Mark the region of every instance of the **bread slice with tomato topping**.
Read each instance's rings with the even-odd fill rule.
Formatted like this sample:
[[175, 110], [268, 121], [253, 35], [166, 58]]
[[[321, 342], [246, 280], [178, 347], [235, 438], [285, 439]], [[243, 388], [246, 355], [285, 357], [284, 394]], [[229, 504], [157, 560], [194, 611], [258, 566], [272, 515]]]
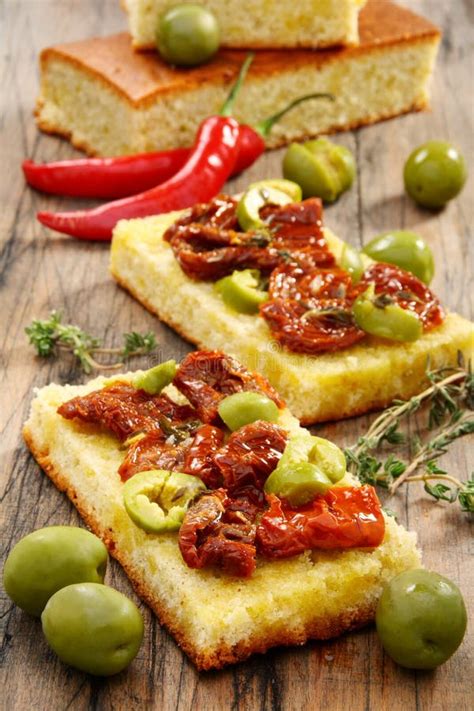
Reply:
[[[369, 336], [350, 346], [314, 355], [292, 352], [278, 342], [264, 319], [258, 315], [239, 313], [226, 306], [211, 282], [191, 279], [184, 273], [169, 243], [163, 239], [164, 232], [179, 218], [178, 212], [150, 218], [119, 222], [114, 232], [111, 254], [111, 271], [116, 280], [147, 308], [186, 339], [199, 347], [226, 350], [248, 367], [263, 374], [285, 399], [293, 413], [304, 424], [347, 418], [389, 405], [396, 398], [407, 399], [425, 388], [428, 359], [432, 369], [444, 366], [456, 366], [460, 351], [468, 362], [474, 354], [474, 325], [457, 314], [448, 313], [441, 324], [424, 332], [418, 340], [410, 343], [393, 342]], [[326, 228], [324, 234], [328, 245], [336, 260], [340, 258], [344, 243]], [[368, 266], [372, 261], [364, 257]]]
[[[310, 639], [326, 639], [365, 625], [373, 619], [376, 605], [384, 584], [400, 572], [420, 566], [420, 557], [416, 545], [416, 536], [382, 513], [378, 504], [379, 537], [360, 544], [373, 547], [329, 550], [310, 548], [298, 540], [290, 558], [274, 559], [257, 556], [256, 566], [247, 577], [233, 576], [214, 566], [198, 568], [185, 564], [181, 532], [148, 533], [133, 522], [124, 504], [123, 463], [127, 456], [127, 442], [121, 441], [129, 433], [123, 427], [148, 425], [126, 417], [117, 419], [117, 397], [122, 389], [127, 399], [136, 375], [129, 373], [112, 379], [98, 378], [85, 385], [63, 386], [52, 384], [37, 391], [24, 430], [25, 440], [38, 462], [57, 487], [66, 493], [88, 526], [106, 543], [111, 554], [120, 562], [139, 595], [156, 613], [199, 669], [219, 668], [275, 646], [301, 644]], [[305, 432], [293, 415], [267, 386], [266, 391], [278, 401], [279, 413], [275, 427], [290, 443]], [[162, 399], [151, 402], [142, 391], [135, 398], [138, 403], [146, 401], [146, 418], [153, 417], [153, 408], [165, 406], [171, 418], [170, 401], [187, 405], [173, 386], [168, 386]], [[90, 411], [87, 407], [93, 392], [105, 387], [112, 400], [114, 422], [103, 420], [101, 426], [94, 418], [105, 408], [97, 400]], [[358, 487], [347, 472], [331, 491], [343, 492], [345, 487]], [[288, 555], [266, 530], [266, 542], [273, 555]], [[228, 468], [231, 436], [219, 451]], [[234, 548], [239, 539], [232, 530], [227, 540]], [[251, 386], [260, 388], [263, 379], [256, 374]], [[273, 495], [272, 505], [265, 515], [270, 517], [278, 499]], [[224, 489], [217, 489], [216, 496], [225, 499]], [[179, 417], [186, 417], [186, 409], [180, 408]], [[192, 518], [186, 521], [188, 533]], [[200, 416], [209, 419], [207, 410]]]
[[[218, 21], [222, 46], [237, 48], [290, 48], [301, 47], [318, 48], [339, 45], [353, 45], [358, 43], [358, 13], [367, 0], [298, 0], [297, 4], [290, 4], [285, 0], [275, 0], [271, 3], [256, 2], [252, 0], [200, 0], [200, 4], [212, 12]], [[155, 49], [156, 34], [160, 16], [176, 3], [165, 0], [122, 0], [122, 5], [128, 14], [130, 31], [134, 47], [141, 49]]]

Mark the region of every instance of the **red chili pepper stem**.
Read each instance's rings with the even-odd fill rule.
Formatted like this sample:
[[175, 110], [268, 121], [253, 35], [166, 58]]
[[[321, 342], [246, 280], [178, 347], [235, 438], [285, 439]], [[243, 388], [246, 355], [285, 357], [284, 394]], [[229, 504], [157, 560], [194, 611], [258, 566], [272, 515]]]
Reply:
[[311, 99], [325, 99], [335, 102], [335, 96], [329, 93], [313, 93], [299, 97], [288, 104], [288, 105], [271, 116], [261, 121], [257, 124], [253, 126], [253, 129], [263, 137], [266, 138], [270, 133], [274, 125], [284, 116], [295, 107]]
[[246, 78], [249, 69], [254, 59], [254, 53], [249, 53], [242, 64], [236, 81], [232, 87], [229, 94], [219, 112], [219, 115], [227, 117], [232, 116], [235, 101]]

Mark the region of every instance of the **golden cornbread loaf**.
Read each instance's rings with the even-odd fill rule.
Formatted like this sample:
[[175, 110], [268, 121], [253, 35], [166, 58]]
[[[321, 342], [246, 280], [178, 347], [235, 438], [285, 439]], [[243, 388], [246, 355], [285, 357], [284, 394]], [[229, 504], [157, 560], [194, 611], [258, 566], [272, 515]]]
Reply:
[[[243, 51], [222, 50], [209, 64], [190, 69], [173, 68], [163, 62], [156, 52], [138, 53], [133, 51], [128, 33], [47, 48], [41, 54], [41, 89], [36, 111], [38, 126], [44, 131], [63, 135], [90, 154], [105, 155], [129, 154], [192, 145], [199, 122], [219, 110], [246, 55]], [[315, 135], [353, 128], [426, 107], [429, 94], [429, 83], [439, 41], [439, 31], [430, 22], [398, 6], [378, 0], [371, 0], [360, 14], [360, 46], [329, 50], [258, 51], [236, 104], [235, 115], [238, 120], [254, 125], [282, 108], [294, 98], [313, 92], [331, 92], [336, 101], [310, 101], [290, 112], [276, 125], [267, 141], [268, 148]]]
[[[293, 3], [286, 0], [224, 0], [197, 0], [197, 3], [210, 10], [215, 16], [219, 24], [222, 46], [238, 48], [286, 48], [305, 47], [318, 48], [336, 45], [347, 45], [358, 44], [358, 13], [367, 0], [299, 0]], [[130, 31], [134, 47], [139, 48], [154, 48], [156, 32], [160, 16], [169, 8], [177, 4], [174, 0], [122, 0], [122, 5], [128, 14]]]
[[[87, 524], [106, 543], [111, 554], [121, 563], [139, 595], [149, 604], [199, 669], [219, 668], [275, 645], [303, 644], [309, 638], [326, 639], [363, 625], [372, 620], [383, 585], [400, 572], [420, 566], [415, 534], [408, 532], [391, 518], [387, 518], [385, 539], [375, 550], [309, 551], [290, 559], [271, 562], [260, 559], [251, 579], [235, 579], [213, 569], [189, 569], [182, 559], [177, 543], [177, 534], [150, 535], [136, 527], [127, 514], [122, 499], [122, 483], [117, 471], [126, 453], [117, 439], [93, 426], [66, 420], [56, 413], [58, 406], [71, 398], [102, 387], [108, 381], [98, 378], [83, 386], [61, 386], [52, 384], [37, 391], [24, 430], [25, 440], [38, 462], [59, 489], [67, 494]], [[299, 424], [287, 409], [280, 413], [279, 424], [291, 433], [299, 432]], [[355, 483], [348, 474], [340, 484]], [[173, 398], [177, 392], [170, 388]]]
[[[346, 418], [389, 405], [396, 398], [406, 399], [421, 391], [426, 382], [426, 370], [428, 357], [432, 368], [457, 364], [458, 351], [463, 352], [467, 360], [474, 355], [474, 324], [455, 314], [449, 314], [442, 325], [426, 333], [415, 343], [391, 343], [372, 337], [365, 338], [362, 342], [338, 351], [311, 356], [289, 352], [276, 343], [265, 321], [258, 316], [237, 313], [226, 306], [211, 283], [191, 280], [181, 269], [169, 244], [162, 240], [162, 235], [179, 213], [119, 222], [114, 231], [111, 254], [111, 271], [116, 280], [146, 307], [185, 338], [200, 347], [227, 351], [249, 368], [262, 373], [282, 395], [293, 413], [304, 424]], [[340, 254], [344, 243], [326, 228], [325, 236], [336, 259]]]

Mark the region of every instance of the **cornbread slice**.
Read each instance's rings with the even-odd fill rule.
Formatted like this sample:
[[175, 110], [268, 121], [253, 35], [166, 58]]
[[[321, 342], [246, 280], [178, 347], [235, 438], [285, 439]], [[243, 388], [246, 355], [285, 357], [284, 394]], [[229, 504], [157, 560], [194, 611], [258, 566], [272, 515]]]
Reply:
[[[238, 48], [286, 48], [305, 47], [318, 48], [336, 45], [352, 45], [358, 43], [358, 13], [367, 0], [300, 0], [296, 3], [291, 3], [286, 0], [275, 0], [268, 2], [249, 0], [197, 0], [199, 4], [210, 10], [215, 16], [219, 24], [222, 46]], [[177, 4], [172, 0], [121, 0], [129, 18], [129, 28], [134, 48], [155, 48], [155, 38], [160, 16], [169, 8]]]
[[[118, 155], [192, 145], [198, 124], [207, 116], [218, 111], [245, 57], [245, 52], [222, 50], [210, 64], [191, 69], [177, 69], [163, 63], [156, 52], [136, 54], [131, 47], [129, 34], [118, 34], [44, 49], [41, 56], [41, 90], [37, 105], [37, 124], [43, 131], [65, 135], [77, 147], [97, 155]], [[291, 112], [275, 127], [267, 142], [269, 148], [311, 136], [352, 128], [427, 107], [429, 84], [439, 41], [439, 31], [428, 21], [391, 3], [371, 0], [360, 15], [360, 46], [336, 50], [261, 51], [257, 53], [246, 83], [237, 100], [235, 114], [242, 122], [253, 124], [277, 111], [294, 98], [313, 92], [332, 92], [337, 101], [310, 101]]]
[[[149, 535], [135, 526], [127, 515], [122, 498], [122, 483], [117, 471], [126, 453], [116, 439], [90, 426], [66, 420], [57, 414], [57, 407], [68, 399], [102, 387], [107, 380], [98, 378], [83, 386], [61, 386], [53, 384], [37, 391], [24, 430], [25, 440], [38, 462], [59, 489], [66, 493], [91, 529], [105, 541], [110, 552], [122, 565], [139, 594], [157, 614], [199, 669], [217, 668], [246, 658], [254, 652], [263, 652], [273, 645], [303, 644], [309, 638], [325, 639], [364, 625], [373, 619], [376, 604], [384, 584], [399, 572], [420, 566], [415, 534], [409, 532], [387, 517], [385, 538], [381, 546], [374, 550], [308, 551], [294, 558], [275, 562], [260, 560], [251, 579], [236, 579], [214, 570], [195, 570], [187, 567], [179, 552], [176, 534]], [[281, 413], [279, 424], [293, 434], [299, 431], [299, 424], [287, 409]], [[354, 483], [347, 474], [344, 483]]]
[[[368, 337], [360, 343], [340, 351], [313, 356], [291, 353], [275, 342], [265, 321], [261, 317], [236, 313], [225, 305], [210, 283], [194, 281], [185, 275], [178, 263], [169, 244], [162, 240], [162, 235], [179, 213], [165, 215], [138, 220], [120, 221], [115, 229], [111, 252], [111, 271], [116, 280], [146, 307], [185, 338], [200, 347], [228, 351], [250, 369], [261, 372], [281, 394], [294, 414], [305, 424], [345, 418], [386, 406], [396, 398], [406, 399], [421, 391], [426, 381], [425, 374], [428, 358], [433, 368], [456, 364], [458, 351], [463, 352], [467, 360], [472, 357], [474, 350], [474, 324], [455, 314], [449, 314], [441, 326], [426, 333], [415, 343], [391, 343]], [[326, 229], [326, 237], [336, 258], [341, 253], [343, 242]]]

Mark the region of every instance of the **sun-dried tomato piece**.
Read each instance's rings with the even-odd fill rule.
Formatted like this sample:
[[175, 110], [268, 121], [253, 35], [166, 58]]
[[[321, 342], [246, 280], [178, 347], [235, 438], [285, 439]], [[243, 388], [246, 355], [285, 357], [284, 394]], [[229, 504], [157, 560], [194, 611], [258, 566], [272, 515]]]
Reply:
[[160, 423], [165, 418], [175, 424], [197, 419], [197, 413], [192, 407], [175, 403], [166, 395], [153, 396], [126, 383], [119, 382], [110, 386], [83, 396], [76, 397], [61, 405], [58, 409], [58, 413], [66, 419], [78, 419], [86, 422], [99, 424], [113, 433], [122, 441], [134, 434], [141, 431], [152, 431], [160, 428]]
[[163, 469], [169, 471], [184, 471], [184, 464], [187, 452], [192, 440], [190, 435], [184, 440], [175, 441], [172, 437], [168, 437], [158, 429], [147, 434], [136, 442], [130, 445], [125, 458], [118, 471], [124, 482], [137, 473], [157, 469]]
[[243, 494], [243, 487], [253, 487], [261, 491], [267, 478], [276, 467], [286, 446], [287, 440], [287, 434], [281, 427], [267, 422], [258, 421], [241, 428], [231, 435], [226, 445], [221, 448], [214, 457], [214, 460], [221, 471], [225, 487], [231, 495]]
[[334, 257], [329, 250], [322, 231], [322, 207], [320, 199], [312, 199], [292, 205], [265, 207], [261, 214], [267, 226], [259, 231], [245, 233], [239, 230], [236, 214], [236, 200], [220, 196], [207, 205], [200, 205], [170, 227], [163, 237], [169, 242], [182, 269], [192, 279], [211, 281], [227, 275], [238, 269], [257, 269], [266, 274], [288, 260], [303, 262], [312, 266], [329, 266], [334, 264]]
[[219, 567], [229, 574], [241, 577], [251, 577], [256, 565], [255, 533], [257, 527], [244, 512], [226, 511], [231, 501], [224, 489], [218, 489], [210, 494], [204, 495], [188, 509], [179, 532], [179, 547], [184, 560], [190, 568], [201, 568], [211, 566]]
[[374, 263], [364, 273], [360, 283], [361, 287], [365, 287], [372, 282], [375, 283], [375, 294], [384, 296], [390, 299], [387, 303], [396, 303], [404, 309], [411, 311], [417, 314], [421, 321], [425, 330], [429, 330], [441, 324], [446, 316], [438, 299], [429, 288], [414, 275], [396, 266], [383, 263]]
[[182, 362], [174, 379], [173, 383], [188, 399], [195, 408], [201, 420], [205, 423], [219, 422], [218, 405], [223, 398], [234, 393], [244, 391], [259, 391], [264, 393], [276, 403], [280, 409], [284, 404], [276, 392], [264, 377], [258, 374], [247, 371], [238, 361], [223, 353], [216, 351], [197, 351], [188, 355]]
[[224, 432], [217, 427], [207, 424], [200, 427], [196, 432], [193, 440], [191, 444], [187, 449], [182, 470], [184, 472], [199, 477], [208, 488], [216, 488], [222, 485], [222, 477], [219, 469], [215, 463], [214, 459], [214, 455], [222, 444], [224, 440]]
[[291, 507], [289, 503], [273, 495], [268, 496], [270, 507], [262, 517], [257, 528], [257, 550], [268, 558], [276, 559], [294, 556], [308, 549], [344, 549], [356, 547], [372, 548], [380, 545], [384, 538], [385, 524], [380, 502], [372, 485], [359, 487], [333, 487], [324, 495], [318, 496], [313, 502], [297, 508]]
[[313, 355], [322, 352], [336, 350], [347, 347], [361, 340], [365, 336], [364, 332], [355, 326], [350, 312], [341, 313], [332, 311], [327, 314], [312, 313], [299, 301], [277, 299], [265, 303], [260, 309], [260, 313], [267, 322], [274, 337], [289, 350], [293, 352]]

